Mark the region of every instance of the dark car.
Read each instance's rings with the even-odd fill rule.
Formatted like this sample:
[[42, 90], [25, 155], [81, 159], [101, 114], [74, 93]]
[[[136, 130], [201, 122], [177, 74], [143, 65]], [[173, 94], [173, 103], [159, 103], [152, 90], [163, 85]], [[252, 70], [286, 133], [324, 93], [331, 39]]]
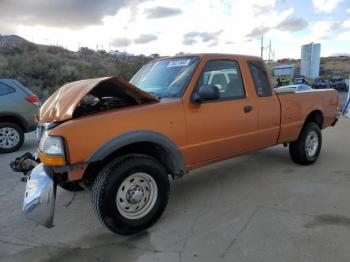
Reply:
[[17, 81], [12, 79], [0, 79], [0, 153], [7, 153], [15, 151], [20, 148], [24, 141], [24, 133], [34, 131], [36, 127], [35, 120], [35, 114], [39, 107], [39, 100], [37, 96], [32, 93], [32, 92]]
[[330, 81], [330, 87], [335, 89], [339, 91], [348, 91], [348, 87], [345, 81], [345, 78], [343, 77], [332, 77]]
[[327, 81], [323, 79], [317, 78], [312, 86], [313, 88], [318, 89], [324, 89], [328, 87]]

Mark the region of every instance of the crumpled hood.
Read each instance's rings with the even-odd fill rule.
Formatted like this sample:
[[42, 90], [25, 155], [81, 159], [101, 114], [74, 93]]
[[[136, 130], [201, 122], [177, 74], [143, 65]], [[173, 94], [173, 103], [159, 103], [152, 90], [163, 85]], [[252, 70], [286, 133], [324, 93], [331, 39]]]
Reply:
[[84, 97], [95, 88], [99, 88], [100, 85], [108, 81], [124, 93], [139, 102], [139, 104], [146, 100], [150, 102], [159, 102], [159, 100], [153, 96], [143, 91], [120, 77], [106, 77], [100, 78], [82, 80], [69, 83], [60, 88], [49, 97], [41, 107], [39, 113], [39, 121], [45, 123], [65, 121], [71, 119], [76, 108]]

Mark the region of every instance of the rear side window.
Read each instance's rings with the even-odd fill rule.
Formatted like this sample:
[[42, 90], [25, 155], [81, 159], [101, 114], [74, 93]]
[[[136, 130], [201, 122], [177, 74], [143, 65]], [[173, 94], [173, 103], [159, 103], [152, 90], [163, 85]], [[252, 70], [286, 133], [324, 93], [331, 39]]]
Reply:
[[227, 99], [237, 99], [245, 97], [245, 92], [240, 70], [239, 66], [237, 62], [233, 60], [212, 60], [208, 61], [199, 78], [197, 84], [197, 89], [202, 85], [214, 85], [219, 88], [220, 94], [220, 99], [226, 100]]
[[248, 62], [250, 71], [253, 79], [257, 95], [261, 97], [271, 96], [273, 94], [272, 93], [268, 76], [266, 71], [262, 62], [258, 61], [250, 61]]
[[0, 84], [0, 96], [4, 96], [15, 92], [15, 89], [9, 86], [5, 85], [1, 83]]

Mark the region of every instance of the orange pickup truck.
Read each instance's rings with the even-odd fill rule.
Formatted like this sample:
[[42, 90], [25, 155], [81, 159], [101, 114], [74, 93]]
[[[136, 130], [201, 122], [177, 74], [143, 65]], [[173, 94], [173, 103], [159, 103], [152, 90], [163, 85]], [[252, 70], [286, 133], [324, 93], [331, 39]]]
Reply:
[[102, 223], [113, 232], [121, 234], [132, 234], [150, 227], [162, 214], [167, 204], [169, 193], [169, 178], [180, 178], [193, 169], [236, 156], [278, 144], [288, 145], [292, 161], [302, 165], [309, 165], [316, 161], [320, 153], [322, 141], [321, 130], [337, 122], [338, 93], [331, 89], [300, 91], [275, 90], [263, 62], [260, 58], [249, 56], [221, 54], [194, 54], [158, 59], [143, 66], [129, 82], [117, 77], [111, 77], [83, 80], [67, 84], [59, 89], [41, 106], [37, 133], [40, 140], [38, 151], [40, 161], [31, 172], [27, 182], [23, 209], [26, 216], [47, 227], [52, 227], [57, 185], [70, 191], [91, 190], [92, 205]]

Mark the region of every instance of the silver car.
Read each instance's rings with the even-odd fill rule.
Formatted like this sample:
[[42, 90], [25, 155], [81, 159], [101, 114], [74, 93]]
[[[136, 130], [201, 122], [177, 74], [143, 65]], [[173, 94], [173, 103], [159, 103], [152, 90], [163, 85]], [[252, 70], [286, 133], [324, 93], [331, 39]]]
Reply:
[[8, 79], [0, 79], [0, 153], [6, 153], [15, 151], [21, 147], [24, 141], [24, 133], [34, 131], [36, 127], [35, 120], [35, 114], [39, 107], [39, 100], [37, 96], [33, 94], [30, 90], [26, 88], [16, 80]]
[[283, 92], [286, 93], [290, 92], [291, 93], [307, 91], [309, 91], [313, 90], [312, 87], [309, 86], [304, 84], [296, 84], [292, 85], [284, 86], [276, 88], [275, 87], [276, 92], [281, 93]]

